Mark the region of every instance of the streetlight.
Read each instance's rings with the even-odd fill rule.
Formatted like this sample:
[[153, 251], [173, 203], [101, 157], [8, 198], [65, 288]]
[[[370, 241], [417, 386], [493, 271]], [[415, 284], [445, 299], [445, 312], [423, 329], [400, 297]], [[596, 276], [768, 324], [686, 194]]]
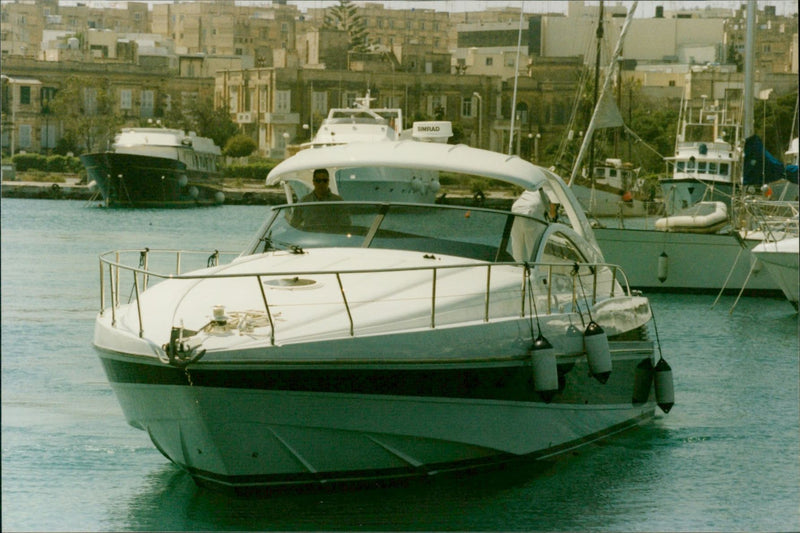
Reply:
[[473, 96], [478, 99], [478, 147], [480, 148], [482, 145], [482, 99], [481, 95], [476, 92], [473, 92]]
[[538, 163], [538, 148], [539, 140], [541, 137], [541, 133], [534, 134], [529, 132], [527, 135], [528, 141], [528, 149], [530, 150], [531, 143], [533, 143], [534, 150], [532, 162], [534, 163]]

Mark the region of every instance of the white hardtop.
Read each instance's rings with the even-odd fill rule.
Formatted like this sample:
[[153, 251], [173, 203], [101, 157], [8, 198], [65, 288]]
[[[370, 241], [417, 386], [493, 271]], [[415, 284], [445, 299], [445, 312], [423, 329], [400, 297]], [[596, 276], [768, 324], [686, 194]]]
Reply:
[[215, 144], [212, 139], [198, 136], [193, 132], [187, 133], [180, 129], [160, 128], [153, 128], [123, 128], [115, 138], [114, 149], [149, 145], [154, 146], [181, 146], [194, 149], [195, 151], [220, 155], [222, 150]]
[[555, 175], [545, 169], [533, 165], [516, 156], [511, 156], [466, 146], [408, 141], [399, 141], [384, 143], [352, 143], [344, 145], [326, 147], [322, 149], [302, 151], [278, 164], [268, 175], [266, 184], [271, 185], [287, 179], [297, 180], [312, 185], [312, 171], [316, 168], [327, 168], [330, 172], [342, 168], [373, 167], [390, 167], [462, 173], [496, 179], [519, 186], [527, 190], [536, 190]]
[[304, 150], [278, 164], [267, 176], [266, 186], [284, 182], [298, 181], [313, 189], [313, 170], [324, 167], [332, 176], [337, 170], [370, 167], [396, 168], [458, 173], [493, 179], [520, 187], [527, 191], [545, 190], [550, 201], [561, 205], [572, 223], [573, 230], [595, 243], [591, 227], [575, 196], [560, 177], [548, 170], [530, 163], [515, 155], [508, 155], [467, 146], [462, 144], [456, 145], [420, 142], [414, 140], [379, 143], [353, 143], [310, 150]]

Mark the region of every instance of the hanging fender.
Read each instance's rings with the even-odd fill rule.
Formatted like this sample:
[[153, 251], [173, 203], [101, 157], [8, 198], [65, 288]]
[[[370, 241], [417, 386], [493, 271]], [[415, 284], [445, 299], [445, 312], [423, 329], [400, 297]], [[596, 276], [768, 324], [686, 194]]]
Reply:
[[662, 357], [655, 366], [654, 377], [656, 400], [658, 406], [664, 413], [668, 413], [674, 405], [674, 392], [672, 371], [670, 366]]
[[558, 370], [556, 357], [554, 348], [548, 340], [540, 333], [533, 343], [529, 351], [532, 359], [534, 389], [535, 389], [546, 403], [550, 402], [559, 389]]
[[657, 272], [658, 280], [662, 283], [667, 279], [668, 275], [668, 266], [669, 258], [666, 252], [662, 252], [658, 257]]
[[599, 324], [593, 320], [588, 324], [584, 334], [584, 344], [587, 356], [588, 363], [591, 374], [601, 383], [605, 384], [609, 378], [612, 368], [612, 364], [607, 335]]

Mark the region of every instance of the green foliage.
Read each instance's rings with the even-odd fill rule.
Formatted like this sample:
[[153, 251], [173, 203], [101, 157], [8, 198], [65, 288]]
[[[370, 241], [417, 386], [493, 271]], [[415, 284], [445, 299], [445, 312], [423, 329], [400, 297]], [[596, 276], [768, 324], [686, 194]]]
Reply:
[[79, 142], [77, 135], [74, 131], [65, 131], [64, 135], [58, 140], [53, 150], [55, 154], [66, 155], [70, 153], [75, 154], [80, 152]]
[[46, 158], [38, 154], [31, 154], [27, 153], [25, 154], [15, 154], [12, 159], [17, 171], [22, 172], [32, 170], [46, 170]]
[[449, 144], [459, 144], [463, 142], [465, 137], [463, 125], [459, 122], [452, 122], [452, 129], [453, 135], [448, 141]]
[[78, 157], [71, 157], [60, 155], [45, 156], [40, 154], [27, 153], [25, 154], [16, 154], [11, 158], [17, 170], [22, 172], [27, 171], [53, 172], [66, 173], [77, 173], [81, 171], [83, 167]]
[[226, 105], [215, 108], [212, 96], [192, 100], [184, 107], [174, 104], [181, 101], [179, 95], [172, 95], [171, 100], [173, 104], [171, 110], [165, 114], [164, 124], [169, 127], [181, 129], [188, 131], [194, 131], [200, 136], [211, 138], [220, 147], [225, 147], [229, 139], [238, 133], [238, 127], [233, 121]]
[[268, 160], [272, 162], [258, 162], [245, 165], [231, 165], [225, 168], [223, 171], [224, 178], [231, 179], [260, 180], [265, 180], [267, 175], [278, 162]]
[[124, 119], [116, 113], [113, 92], [108, 78], [97, 78], [91, 82], [71, 76], [64, 83], [51, 102], [50, 109], [63, 126], [64, 135], [72, 149], [63, 151], [84, 151], [91, 152], [103, 149], [110, 143], [120, 126], [124, 123]]
[[223, 155], [231, 157], [246, 157], [253, 153], [257, 148], [257, 143], [250, 136], [243, 134], [238, 134], [230, 137], [224, 147]]
[[70, 172], [68, 173], [78, 172], [82, 169], [82, 165], [78, 157], [70, 157], [63, 155], [53, 155], [47, 157], [45, 165], [47, 171], [52, 172]]
[[366, 51], [369, 37], [366, 29], [366, 25], [363, 19], [358, 13], [358, 9], [356, 5], [352, 4], [350, 0], [340, 0], [340, 4], [329, 7], [326, 11], [323, 27], [338, 29], [347, 32], [350, 38], [349, 50], [354, 51]]
[[767, 151], [780, 160], [784, 159], [792, 134], [797, 135], [797, 126], [793, 127], [793, 123], [796, 119], [795, 108], [798, 97], [798, 91], [779, 97], [763, 101], [759, 100], [754, 103], [754, 132], [762, 138]]

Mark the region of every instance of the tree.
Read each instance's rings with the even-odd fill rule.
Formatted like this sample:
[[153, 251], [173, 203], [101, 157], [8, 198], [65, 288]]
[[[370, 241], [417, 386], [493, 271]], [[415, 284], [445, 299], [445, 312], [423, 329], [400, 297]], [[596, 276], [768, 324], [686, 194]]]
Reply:
[[[225, 146], [229, 139], [238, 133], [238, 126], [234, 123], [226, 106], [215, 108], [212, 95], [202, 98], [196, 98], [179, 105], [173, 104], [171, 110], [165, 114], [165, 124], [169, 126], [195, 132], [201, 136], [211, 138], [219, 146]], [[177, 98], [172, 98], [172, 102], [182, 102]]]
[[244, 134], [238, 134], [229, 138], [223, 150], [223, 155], [230, 157], [246, 157], [253, 153], [257, 148], [256, 142], [250, 137]]
[[334, 5], [327, 9], [323, 25], [324, 28], [338, 29], [347, 32], [350, 38], [349, 51], [363, 52], [367, 50], [368, 34], [364, 20], [358, 13], [357, 8], [350, 0], [340, 0], [339, 5]]
[[792, 135], [797, 136], [797, 124], [793, 122], [797, 120], [796, 108], [798, 93], [794, 92], [777, 98], [773, 97], [765, 101], [757, 100], [753, 108], [754, 114], [753, 124], [755, 133], [761, 137], [767, 151], [778, 159], [783, 160]]
[[81, 79], [72, 76], [66, 80], [51, 102], [50, 108], [62, 127], [62, 139], [59, 143], [62, 149], [77, 148], [92, 152], [107, 147], [125, 120], [115, 110], [115, 103], [109, 81], [106, 77], [93, 80]]

